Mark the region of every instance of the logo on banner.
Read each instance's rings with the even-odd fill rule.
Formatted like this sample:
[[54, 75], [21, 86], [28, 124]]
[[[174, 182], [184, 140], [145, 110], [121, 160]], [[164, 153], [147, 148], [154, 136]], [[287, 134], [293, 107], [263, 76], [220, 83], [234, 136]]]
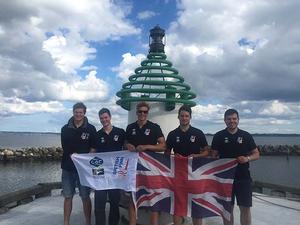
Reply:
[[103, 160], [102, 159], [98, 157], [93, 157], [95, 158], [91, 159], [89, 163], [91, 163], [89, 164], [95, 167], [93, 168], [92, 169], [92, 174], [95, 175], [99, 176], [100, 175], [104, 175], [104, 169], [101, 165], [103, 164]]
[[113, 170], [113, 174], [115, 175], [126, 176], [128, 172], [128, 167], [129, 159], [125, 159], [125, 157], [117, 157], [116, 156], [114, 165]]

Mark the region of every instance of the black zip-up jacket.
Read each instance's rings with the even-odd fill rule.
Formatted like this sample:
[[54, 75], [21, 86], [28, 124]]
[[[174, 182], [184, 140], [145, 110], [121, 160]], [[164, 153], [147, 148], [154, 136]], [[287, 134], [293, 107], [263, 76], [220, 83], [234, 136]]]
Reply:
[[96, 148], [96, 128], [92, 125], [88, 123], [88, 120], [85, 116], [84, 121], [81, 127], [75, 128], [74, 121], [73, 117], [69, 119], [68, 124], [64, 125], [61, 130], [61, 142], [63, 150], [63, 154], [61, 164], [61, 168], [69, 171], [76, 172], [76, 169], [70, 156], [74, 153], [86, 153], [90, 152], [91, 148]]

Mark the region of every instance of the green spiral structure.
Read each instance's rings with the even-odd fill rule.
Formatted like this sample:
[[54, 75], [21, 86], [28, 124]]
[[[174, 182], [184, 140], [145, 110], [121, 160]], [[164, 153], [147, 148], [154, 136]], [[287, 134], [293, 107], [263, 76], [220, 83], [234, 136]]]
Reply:
[[170, 111], [174, 109], [176, 103], [179, 103], [191, 106], [196, 106], [195, 102], [190, 99], [195, 99], [196, 94], [190, 91], [190, 86], [184, 83], [184, 78], [178, 74], [178, 70], [172, 67], [172, 63], [167, 60], [167, 55], [163, 52], [152, 52], [151, 48], [146, 60], [141, 61], [141, 66], [135, 69], [135, 73], [129, 77], [129, 82], [124, 83], [121, 90], [116, 95], [121, 98], [116, 103], [126, 110], [130, 110], [131, 102], [138, 102], [142, 101], [153, 102], [164, 102], [166, 111]]

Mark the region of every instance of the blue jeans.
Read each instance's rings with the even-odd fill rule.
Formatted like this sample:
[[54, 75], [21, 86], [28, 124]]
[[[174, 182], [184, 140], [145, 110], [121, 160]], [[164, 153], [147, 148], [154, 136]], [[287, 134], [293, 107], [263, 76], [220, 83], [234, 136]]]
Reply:
[[90, 193], [90, 189], [89, 187], [83, 186], [80, 184], [79, 177], [77, 173], [78, 172], [74, 172], [62, 169], [62, 192], [64, 197], [67, 198], [72, 198], [76, 192], [75, 193], [75, 188], [78, 187], [80, 196], [83, 200], [89, 198]]

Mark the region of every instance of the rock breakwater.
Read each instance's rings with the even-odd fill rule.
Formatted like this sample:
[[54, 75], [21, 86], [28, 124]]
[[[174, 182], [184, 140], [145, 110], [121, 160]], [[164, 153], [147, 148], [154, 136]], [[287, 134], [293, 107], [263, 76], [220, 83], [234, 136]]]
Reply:
[[63, 151], [61, 147], [45, 147], [37, 148], [34, 147], [30, 148], [24, 148], [19, 150], [7, 149], [0, 149], [0, 161], [17, 161], [36, 160], [60, 160], [62, 156]]
[[262, 156], [263, 155], [291, 155], [296, 156], [296, 155], [300, 156], [300, 145], [274, 145], [276, 146], [270, 145], [258, 145], [259, 150]]
[[[0, 161], [16, 161], [37, 160], [41, 161], [46, 160], [60, 160], [62, 156], [63, 151], [61, 147], [44, 147], [38, 148], [32, 147], [34, 148], [26, 148], [18, 150], [8, 149], [0, 149]], [[300, 145], [275, 145], [277, 146], [269, 145], [259, 145], [258, 147], [260, 151], [261, 155], [273, 155], [271, 156], [281, 155], [300, 156]]]

